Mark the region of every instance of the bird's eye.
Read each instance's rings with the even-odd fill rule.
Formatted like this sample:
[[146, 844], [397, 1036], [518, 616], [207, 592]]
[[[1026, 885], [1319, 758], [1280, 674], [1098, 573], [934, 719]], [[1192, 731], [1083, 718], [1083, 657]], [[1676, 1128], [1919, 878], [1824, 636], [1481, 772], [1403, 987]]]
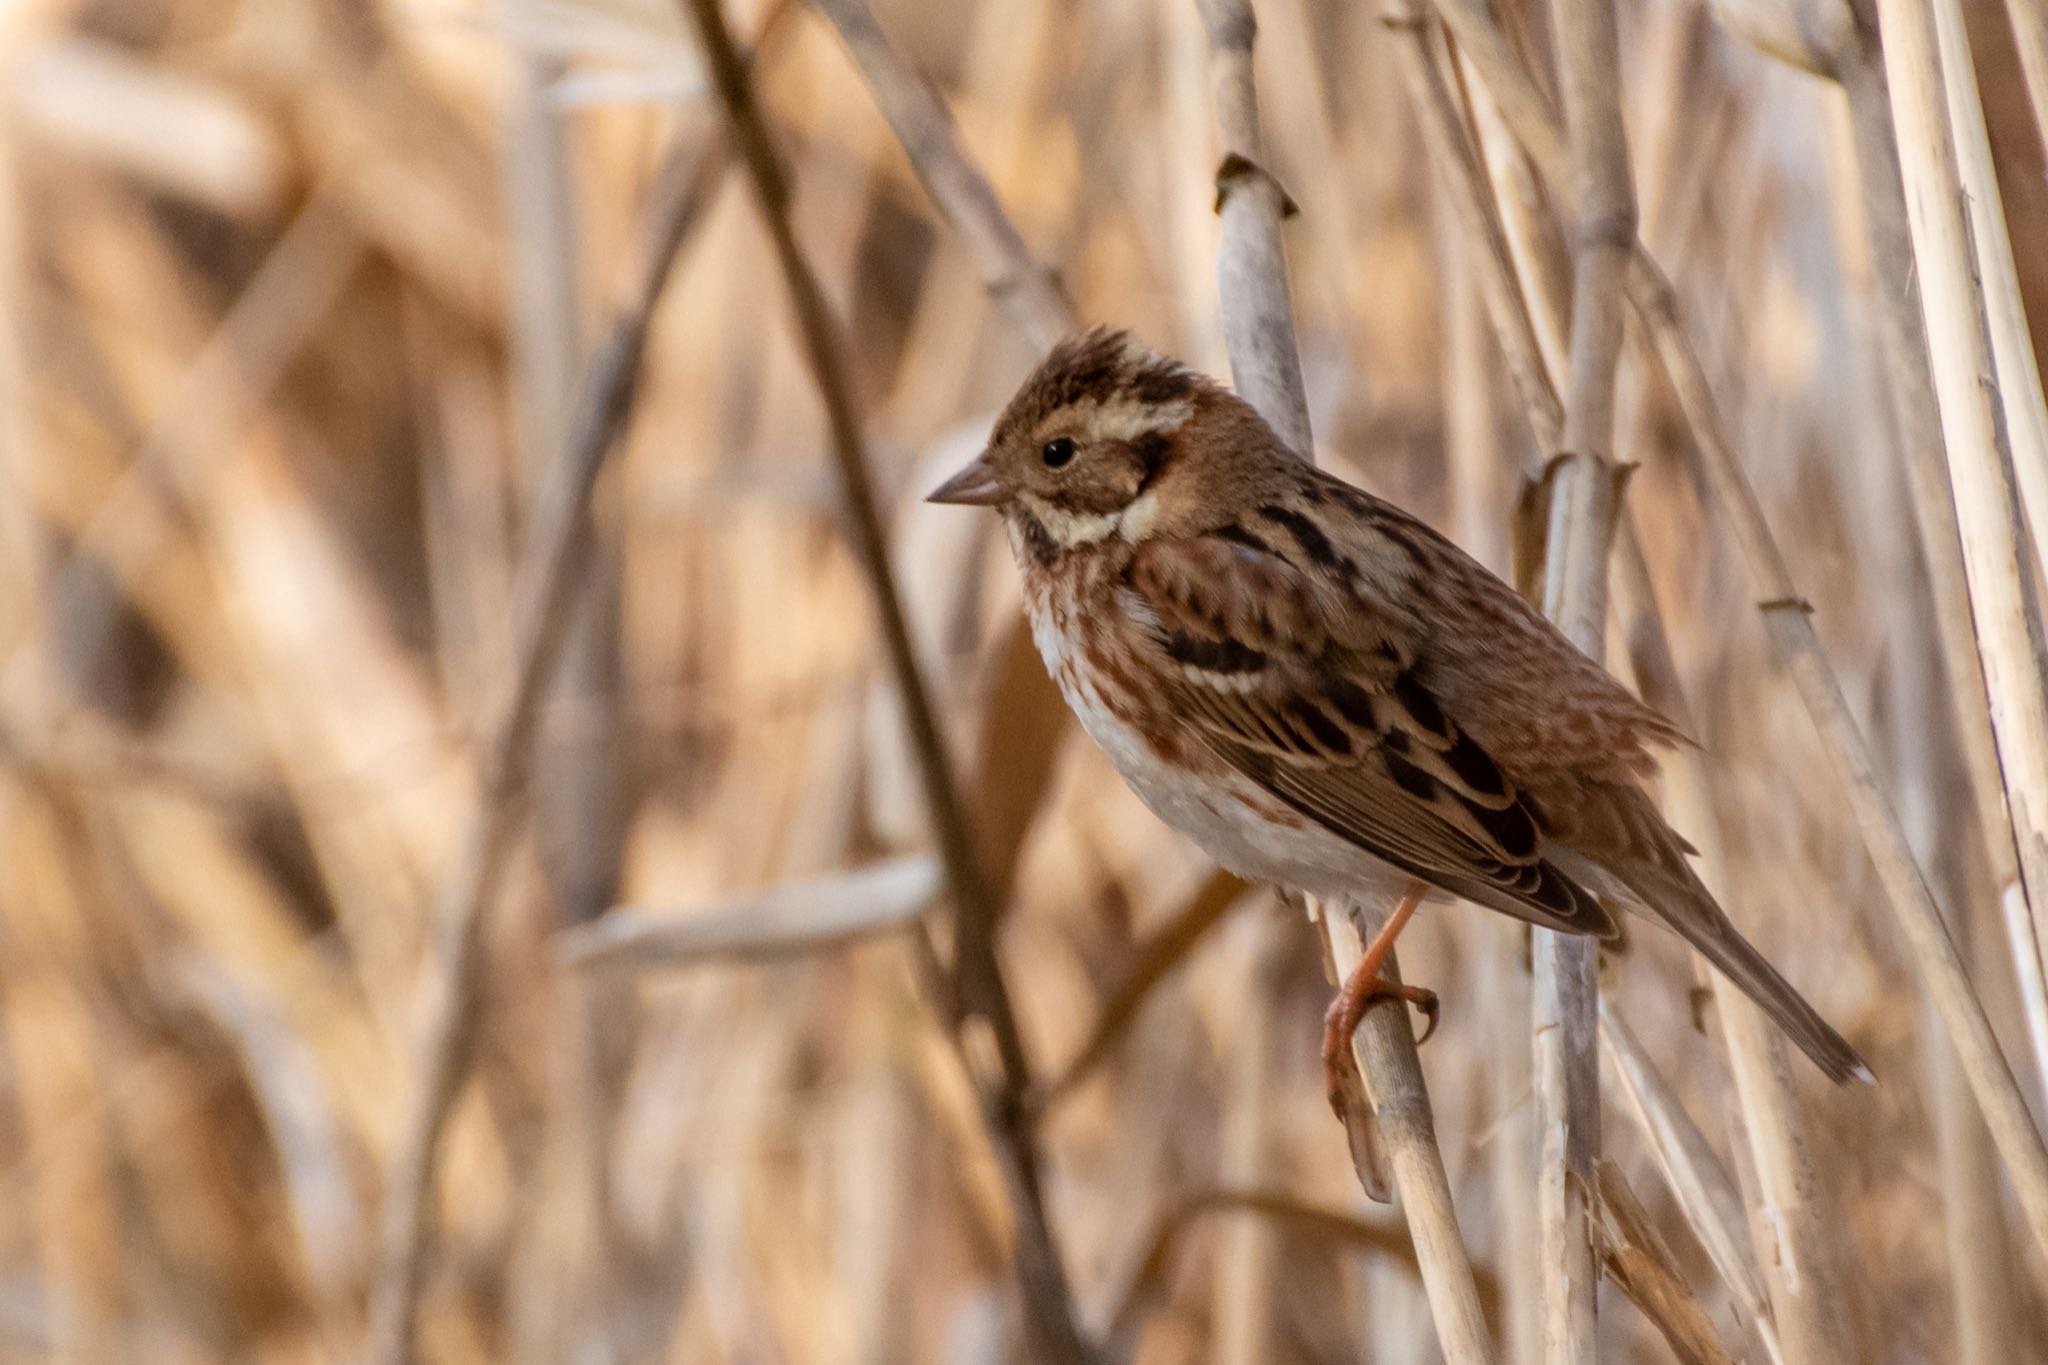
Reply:
[[1041, 456], [1044, 464], [1049, 468], [1057, 469], [1069, 463], [1076, 453], [1076, 444], [1071, 438], [1061, 437], [1049, 441], [1042, 447]]

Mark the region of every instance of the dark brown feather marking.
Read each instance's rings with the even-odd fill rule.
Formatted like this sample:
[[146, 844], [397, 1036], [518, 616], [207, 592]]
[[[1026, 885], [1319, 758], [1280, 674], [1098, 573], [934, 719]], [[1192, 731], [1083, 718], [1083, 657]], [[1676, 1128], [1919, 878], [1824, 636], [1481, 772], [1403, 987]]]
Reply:
[[1338, 676], [1327, 684], [1326, 694], [1343, 719], [1369, 732], [1378, 729], [1371, 697], [1364, 689], [1344, 678]]
[[1265, 655], [1233, 639], [1206, 639], [1175, 630], [1168, 634], [1164, 642], [1166, 653], [1177, 661], [1204, 671], [1224, 674], [1254, 672], [1265, 668], [1269, 661]]
[[1434, 801], [1440, 786], [1434, 778], [1402, 757], [1389, 746], [1382, 745], [1382, 757], [1390, 776], [1409, 794], [1424, 802]]
[[1220, 538], [1243, 546], [1263, 554], [1273, 554], [1272, 548], [1267, 542], [1241, 525], [1230, 522], [1213, 533]]
[[1142, 433], [1130, 441], [1131, 448], [1141, 462], [1142, 471], [1138, 490], [1141, 494], [1157, 477], [1172, 458], [1172, 439], [1163, 432], [1154, 430]]
[[1171, 362], [1149, 364], [1138, 370], [1131, 383], [1131, 392], [1141, 402], [1148, 404], [1171, 403], [1187, 396], [1193, 390], [1194, 380], [1190, 372]]
[[1027, 549], [1041, 566], [1050, 566], [1061, 557], [1061, 549], [1045, 526], [1020, 504], [1012, 504], [1011, 512], [1017, 518]]
[[1353, 750], [1350, 734], [1334, 721], [1318, 706], [1307, 698], [1297, 696], [1291, 699], [1289, 706], [1290, 712], [1316, 742], [1337, 756], [1349, 756]]
[[1302, 552], [1319, 565], [1326, 567], [1336, 567], [1343, 561], [1325, 534], [1311, 520], [1294, 510], [1275, 504], [1267, 504], [1258, 509], [1259, 515], [1287, 530], [1301, 547]]
[[1504, 777], [1492, 759], [1467, 736], [1460, 734], [1445, 754], [1445, 759], [1456, 774], [1474, 792], [1483, 796], [1504, 797], [1508, 794]]
[[1448, 722], [1432, 695], [1408, 671], [1395, 676], [1392, 686], [1393, 696], [1420, 728], [1435, 736], [1448, 742], [1453, 734]]

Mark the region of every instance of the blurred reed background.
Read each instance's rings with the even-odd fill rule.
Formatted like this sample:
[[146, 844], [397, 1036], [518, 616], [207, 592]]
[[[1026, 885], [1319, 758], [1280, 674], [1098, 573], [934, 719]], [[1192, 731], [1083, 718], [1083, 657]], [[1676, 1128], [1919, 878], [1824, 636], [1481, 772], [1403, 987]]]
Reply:
[[[1319, 1078], [1324, 949], [1299, 908], [1217, 872], [1147, 814], [1069, 724], [1018, 624], [1016, 581], [989, 517], [920, 505], [1067, 318], [1114, 323], [1223, 374], [1210, 36], [1192, 0], [891, 0], [729, 4], [839, 348], [916, 653], [975, 833], [969, 850], [937, 845], [865, 554], [778, 258], [685, 6], [666, 0], [35, 0], [0, 26], [0, 1031], [0, 1359], [692, 1362], [1429, 1361], [1440, 1349], [1401, 1209], [1367, 1201]], [[1673, 807], [1746, 932], [1865, 1053], [1884, 1084], [1835, 1091], [1799, 1060], [1736, 1076], [1677, 940], [1642, 926], [1609, 971], [1604, 1125], [1602, 1359], [2019, 1363], [2048, 1359], [2048, 1273], [1809, 717], [1674, 390], [1636, 347], [1622, 358], [1614, 447], [1701, 756]], [[1629, 0], [1619, 6], [1622, 97], [1643, 242], [1668, 272], [1719, 412], [2037, 1123], [2048, 1015], [2027, 1008], [2028, 921], [2009, 847], [1986, 841], [1949, 680], [1919, 526], [1941, 484], [1914, 483], [1882, 337], [1888, 305], [1917, 300], [1858, 181], [1868, 159], [1805, 4]], [[1265, 162], [1298, 206], [1285, 231], [1310, 416], [1322, 461], [1423, 514], [1504, 573], [1542, 460], [1401, 64], [1427, 49], [1495, 191], [1533, 318], [1571, 199], [1541, 190], [1473, 56], [1369, 5], [1260, 0], [1257, 60]], [[1462, 906], [1428, 912], [1405, 939], [1406, 976], [1443, 992], [1445, 1024], [1420, 1057], [1494, 1358], [1533, 1363], [1539, 1346], [1527, 935]], [[2023, 296], [2048, 324], [2048, 29], [2030, 0], [1962, 4]], [[1654, 666], [1643, 603], [1618, 569], [1611, 666]], [[1551, 70], [1546, 7], [1495, 0], [1511, 59]], [[953, 113], [966, 166], [892, 60], [890, 42]], [[999, 976], [973, 970], [997, 904]], [[876, 97], [908, 121], [914, 166]]]

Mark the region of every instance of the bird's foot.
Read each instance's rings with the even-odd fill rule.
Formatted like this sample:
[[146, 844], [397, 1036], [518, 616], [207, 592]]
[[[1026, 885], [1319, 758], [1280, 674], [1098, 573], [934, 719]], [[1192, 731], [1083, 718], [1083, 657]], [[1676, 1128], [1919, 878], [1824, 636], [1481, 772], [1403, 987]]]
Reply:
[[[1334, 998], [1326, 1014], [1322, 1052], [1328, 1098], [1340, 1121], [1345, 1116], [1346, 1081], [1355, 1074], [1356, 1065], [1350, 1042], [1366, 1013], [1378, 1002], [1399, 999], [1415, 1006], [1426, 1016], [1427, 1024], [1416, 1045], [1425, 1044], [1435, 1031], [1441, 1015], [1438, 994], [1425, 988], [1389, 981], [1372, 972], [1355, 970]], [[1361, 969], [1378, 964], [1359, 963]]]

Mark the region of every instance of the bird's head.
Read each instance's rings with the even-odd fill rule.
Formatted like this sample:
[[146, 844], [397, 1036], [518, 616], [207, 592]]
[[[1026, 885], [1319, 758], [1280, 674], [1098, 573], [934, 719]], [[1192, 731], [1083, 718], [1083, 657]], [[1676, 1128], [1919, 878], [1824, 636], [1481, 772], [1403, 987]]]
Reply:
[[1043, 558], [1116, 536], [1131, 540], [1165, 529], [1198, 529], [1177, 524], [1201, 513], [1204, 484], [1217, 474], [1230, 447], [1243, 448], [1247, 422], [1272, 441], [1250, 408], [1207, 378], [1149, 349], [1122, 330], [1097, 328], [1058, 344], [1024, 383], [996, 421], [986, 450], [928, 497], [932, 502], [994, 506], [1002, 510]]

